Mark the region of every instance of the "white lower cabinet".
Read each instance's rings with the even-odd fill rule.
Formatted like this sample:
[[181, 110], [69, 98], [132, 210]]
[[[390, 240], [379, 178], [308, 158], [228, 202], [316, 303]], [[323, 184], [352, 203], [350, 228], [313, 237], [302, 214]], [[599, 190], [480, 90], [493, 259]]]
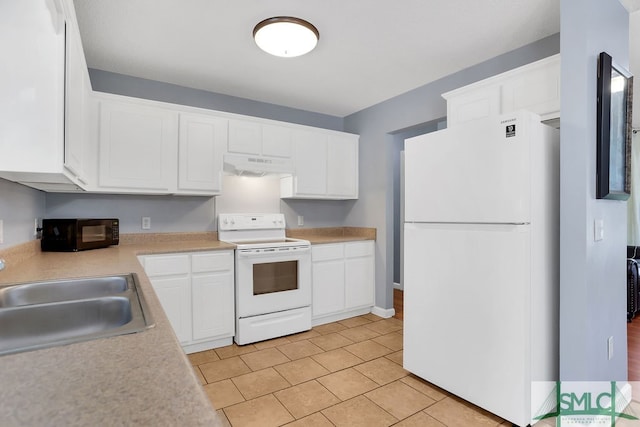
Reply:
[[234, 255], [233, 251], [210, 253], [199, 253], [191, 255], [191, 275], [193, 322], [193, 340], [197, 341], [213, 337], [226, 336], [233, 337], [235, 325], [234, 272]]
[[354, 308], [374, 305], [374, 245], [372, 241], [367, 242], [354, 242], [345, 244], [345, 306], [348, 308]]
[[139, 256], [140, 261], [180, 342], [187, 353], [201, 351], [231, 344], [235, 331], [234, 290], [234, 260], [233, 251], [224, 251], [202, 252]]
[[173, 328], [176, 335], [181, 344], [188, 343], [192, 338], [191, 288], [190, 281], [188, 275], [178, 277], [156, 277], [152, 279], [153, 287]]
[[312, 324], [317, 325], [327, 323], [370, 312], [374, 304], [374, 290], [375, 286], [374, 275], [375, 264], [374, 253], [374, 240], [315, 245], [312, 246]]

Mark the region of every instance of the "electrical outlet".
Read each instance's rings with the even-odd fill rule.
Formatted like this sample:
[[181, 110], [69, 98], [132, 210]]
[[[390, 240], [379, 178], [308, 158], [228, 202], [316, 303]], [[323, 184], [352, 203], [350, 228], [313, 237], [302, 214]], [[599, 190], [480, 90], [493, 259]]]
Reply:
[[613, 350], [614, 343], [613, 336], [610, 336], [607, 341], [607, 346], [608, 358], [610, 361], [613, 357]]
[[147, 230], [151, 229], [151, 218], [149, 217], [142, 217], [142, 222], [141, 227], [143, 230]]
[[301, 215], [299, 215], [298, 218], [298, 226], [303, 226], [304, 224], [304, 217]]
[[4, 242], [3, 222], [4, 221], [0, 219], [0, 244], [3, 244]]

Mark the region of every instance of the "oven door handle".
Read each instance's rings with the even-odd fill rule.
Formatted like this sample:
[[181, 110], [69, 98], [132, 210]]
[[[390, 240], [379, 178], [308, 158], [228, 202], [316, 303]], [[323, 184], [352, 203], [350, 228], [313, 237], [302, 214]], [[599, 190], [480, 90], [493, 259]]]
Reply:
[[304, 248], [290, 249], [281, 249], [275, 248], [272, 250], [268, 250], [260, 249], [262, 250], [248, 249], [237, 249], [236, 253], [238, 257], [244, 257], [242, 258], [251, 257], [272, 256], [276, 255], [295, 256], [296, 254], [300, 254], [309, 252], [311, 248], [309, 247], [302, 247]]

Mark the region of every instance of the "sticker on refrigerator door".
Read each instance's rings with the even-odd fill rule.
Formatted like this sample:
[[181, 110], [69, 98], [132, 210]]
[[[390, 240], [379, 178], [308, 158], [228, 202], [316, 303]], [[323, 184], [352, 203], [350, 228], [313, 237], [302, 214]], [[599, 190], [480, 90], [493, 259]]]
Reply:
[[516, 125], [514, 124], [510, 124], [505, 126], [505, 134], [507, 138], [514, 137], [516, 136]]

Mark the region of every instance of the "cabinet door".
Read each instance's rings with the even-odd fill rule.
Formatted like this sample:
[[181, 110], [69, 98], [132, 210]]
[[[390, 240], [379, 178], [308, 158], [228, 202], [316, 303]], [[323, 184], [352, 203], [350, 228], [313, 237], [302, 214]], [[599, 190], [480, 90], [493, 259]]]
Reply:
[[358, 142], [357, 137], [346, 136], [336, 136], [332, 135], [328, 137], [327, 164], [327, 195], [342, 198], [358, 198]]
[[345, 302], [346, 308], [352, 308], [364, 306], [372, 306], [374, 303], [374, 245], [372, 241], [345, 243]]
[[233, 271], [235, 259], [234, 258], [234, 251], [230, 250], [228, 251], [220, 251], [210, 252], [194, 253], [191, 257], [191, 273], [207, 273], [220, 272]]
[[557, 55], [522, 68], [522, 72], [506, 80], [502, 86], [502, 114], [522, 109], [530, 110], [541, 116], [542, 121], [559, 117], [560, 111], [560, 57]]
[[292, 130], [284, 126], [264, 125], [262, 127], [262, 154], [268, 156], [286, 158], [291, 158], [292, 154]]
[[294, 190], [294, 195], [309, 196], [318, 195], [322, 196], [326, 195], [327, 189], [327, 138], [326, 134], [316, 133], [305, 131], [294, 131], [293, 136], [295, 169]]
[[208, 116], [187, 114], [180, 114], [179, 150], [178, 191], [183, 193], [214, 194], [219, 194], [221, 190], [222, 159], [227, 140], [227, 120]]
[[466, 122], [493, 115], [499, 114], [501, 110], [500, 97], [500, 87], [497, 83], [490, 86], [482, 88], [472, 88], [467, 91], [454, 95], [447, 99], [447, 126], [450, 127], [457, 124]]
[[147, 275], [150, 277], [179, 275], [188, 275], [190, 271], [189, 260], [188, 255], [182, 254], [166, 254], [164, 255], [152, 255], [139, 257]]
[[262, 135], [261, 125], [257, 123], [247, 121], [235, 120], [229, 120], [229, 129], [228, 152], [261, 155]]
[[117, 188], [125, 190], [148, 190], [152, 192], [174, 192], [177, 185], [177, 164], [176, 160], [178, 139], [177, 130], [178, 114], [164, 109], [124, 102], [108, 101], [101, 101], [100, 106], [99, 171], [99, 186]]
[[84, 164], [85, 146], [87, 142], [86, 124], [88, 120], [88, 114], [87, 95], [90, 88], [86, 66], [83, 59], [84, 55], [79, 35], [67, 25], [65, 25], [66, 44], [65, 49], [66, 58], [65, 69], [65, 104], [64, 165], [70, 172], [81, 180], [85, 180]]
[[2, 86], [0, 100], [0, 171], [51, 172], [62, 168], [64, 60], [64, 27], [57, 32], [52, 25], [52, 17], [43, 1], [3, 1], [0, 13], [0, 50], [2, 54], [2, 64], [0, 68], [0, 79]]
[[234, 277], [232, 271], [221, 273], [192, 276], [193, 331], [193, 339], [197, 340], [222, 336], [233, 336], [235, 328], [234, 305]]
[[188, 275], [178, 277], [163, 277], [151, 278], [150, 280], [161, 304], [178, 339], [182, 343], [186, 343], [192, 340], [192, 320], [190, 282]]
[[343, 258], [336, 260], [314, 262], [312, 266], [312, 312], [314, 317], [340, 311], [345, 308], [345, 266]]

